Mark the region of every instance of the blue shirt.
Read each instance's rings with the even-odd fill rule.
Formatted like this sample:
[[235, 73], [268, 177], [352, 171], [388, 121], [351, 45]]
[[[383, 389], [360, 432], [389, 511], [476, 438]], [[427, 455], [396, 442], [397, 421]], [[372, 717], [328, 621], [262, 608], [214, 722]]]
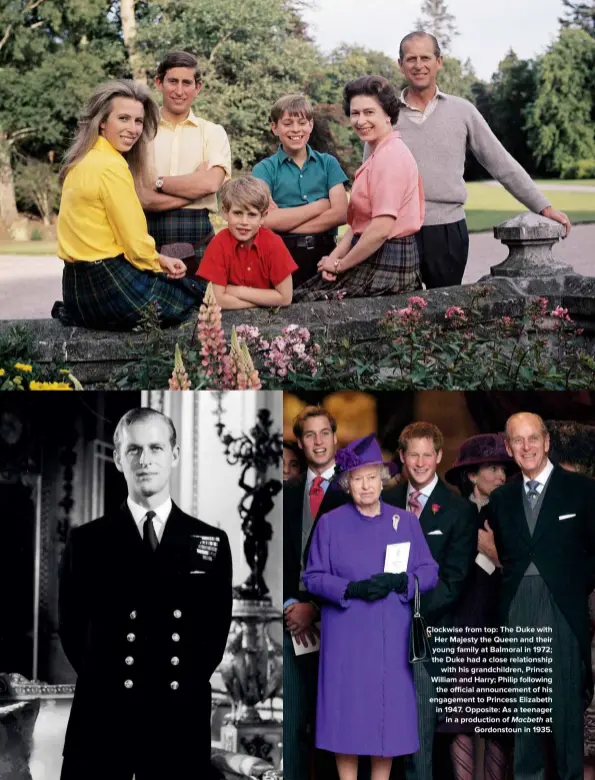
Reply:
[[252, 171], [252, 175], [266, 183], [271, 193], [271, 197], [279, 208], [288, 208], [302, 206], [329, 197], [330, 190], [336, 185], [346, 183], [348, 179], [335, 157], [326, 153], [319, 153], [307, 145], [307, 157], [301, 169], [280, 145], [277, 153], [256, 164]]

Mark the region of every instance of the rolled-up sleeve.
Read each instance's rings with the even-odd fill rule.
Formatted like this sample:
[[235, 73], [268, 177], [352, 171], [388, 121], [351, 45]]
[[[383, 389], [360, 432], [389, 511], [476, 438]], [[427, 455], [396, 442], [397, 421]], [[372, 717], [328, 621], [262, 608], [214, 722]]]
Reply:
[[118, 164], [105, 166], [102, 172], [99, 194], [105, 210], [106, 217], [114, 234], [115, 240], [122, 249], [127, 260], [140, 270], [158, 272], [162, 270], [159, 264], [159, 258], [154, 239], [148, 234], [146, 218], [136, 192], [132, 176], [128, 168]]
[[223, 168], [225, 172], [225, 181], [231, 178], [231, 153], [229, 140], [225, 130], [221, 125], [213, 124], [208, 127], [206, 135], [206, 160], [210, 169], [216, 166]]

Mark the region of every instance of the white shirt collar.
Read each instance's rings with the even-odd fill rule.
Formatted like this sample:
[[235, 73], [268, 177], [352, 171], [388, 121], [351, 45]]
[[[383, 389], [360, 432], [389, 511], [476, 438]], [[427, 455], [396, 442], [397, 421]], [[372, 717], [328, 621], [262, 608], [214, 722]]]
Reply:
[[321, 476], [325, 481], [330, 482], [335, 472], [335, 463], [334, 463], [326, 469], [322, 474], [318, 475], [308, 468], [307, 473], [307, 481], [306, 479], [307, 487], [309, 488], [316, 476]]
[[[153, 519], [154, 526], [158, 540], [160, 541], [164, 531], [165, 525], [172, 509], [172, 500], [169, 496], [164, 502], [153, 510], [156, 515]], [[143, 522], [149, 510], [136, 503], [128, 495], [127, 504], [130, 511], [141, 536], [143, 532]]]
[[529, 480], [534, 479], [542, 486], [546, 483], [554, 467], [551, 461], [548, 459], [547, 463], [543, 470], [534, 478], [530, 478], [523, 474], [523, 481], [525, 489]]
[[[438, 475], [435, 473], [434, 477], [431, 482], [426, 485], [420, 489], [421, 494], [427, 498], [428, 498], [438, 483]], [[407, 500], [416, 489], [408, 481]]]
[[[409, 93], [409, 87], [405, 87], [400, 94], [400, 98], [401, 102], [409, 108], [413, 110], [419, 111], [423, 113], [423, 110], [411, 105], [407, 102], [407, 98]], [[436, 85], [436, 91], [434, 95], [429, 102], [430, 103], [445, 95]]]

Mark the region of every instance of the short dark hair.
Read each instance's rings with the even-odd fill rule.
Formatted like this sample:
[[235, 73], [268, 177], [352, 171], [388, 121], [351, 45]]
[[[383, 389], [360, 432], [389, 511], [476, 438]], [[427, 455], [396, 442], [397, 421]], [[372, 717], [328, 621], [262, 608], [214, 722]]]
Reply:
[[162, 83], [166, 75], [169, 70], [178, 67], [192, 68], [194, 71], [195, 84], [201, 83], [201, 74], [196, 57], [188, 52], [175, 50], [169, 52], [159, 64], [157, 70], [156, 76]]
[[118, 451], [124, 429], [125, 429], [138, 422], [142, 422], [155, 417], [162, 419], [168, 426], [170, 431], [170, 442], [172, 449], [176, 446], [177, 439], [177, 435], [175, 427], [170, 417], [157, 410], [147, 407], [130, 409], [119, 421], [114, 432], [113, 439], [115, 449]]
[[423, 37], [429, 38], [433, 43], [434, 54], [437, 59], [441, 56], [441, 50], [437, 39], [433, 34], [420, 30], [418, 31], [414, 31], [406, 35], [401, 41], [399, 45], [399, 59], [401, 62], [404, 58], [404, 45], [411, 40]]
[[368, 95], [374, 97], [380, 105], [384, 111], [390, 118], [393, 125], [397, 122], [401, 104], [399, 97], [395, 89], [386, 78], [378, 75], [360, 77], [347, 83], [344, 88], [343, 99], [343, 109], [346, 116], [350, 117], [350, 106], [353, 98], [360, 95]]
[[311, 418], [321, 416], [326, 417], [331, 427], [333, 433], [336, 433], [337, 428], [337, 424], [335, 419], [331, 413], [321, 406], [307, 406], [298, 414], [294, 420], [293, 429], [294, 436], [300, 441], [303, 439], [303, 428], [305, 421]]
[[423, 421], [417, 421], [406, 426], [401, 433], [399, 437], [399, 450], [404, 453], [407, 451], [408, 443], [413, 439], [417, 439], [428, 438], [432, 440], [436, 452], [442, 451], [444, 444], [444, 437], [441, 431], [435, 424]]

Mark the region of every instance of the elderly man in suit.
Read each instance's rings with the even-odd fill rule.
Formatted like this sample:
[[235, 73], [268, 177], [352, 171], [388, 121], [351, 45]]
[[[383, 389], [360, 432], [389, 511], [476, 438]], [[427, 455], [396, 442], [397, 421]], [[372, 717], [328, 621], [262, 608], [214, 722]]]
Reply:
[[284, 776], [287, 780], [308, 780], [310, 770], [317, 687], [318, 651], [296, 656], [292, 638], [304, 647], [312, 646], [316, 631], [314, 625], [319, 616], [319, 610], [313, 599], [304, 589], [301, 577], [308, 544], [316, 519], [347, 500], [343, 492], [329, 486], [335, 470], [335, 454], [337, 443], [335, 418], [321, 406], [311, 406], [306, 408], [295, 418], [293, 431], [308, 465], [306, 473], [285, 483], [283, 495], [284, 525], [283, 569], [285, 630], [284, 637]]
[[170, 475], [180, 460], [175, 428], [168, 417], [150, 408], [129, 410], [119, 422], [114, 435], [114, 463], [127, 482], [128, 498], [118, 510], [71, 531], [61, 564], [59, 598], [59, 631], [64, 649], [78, 676], [66, 737], [61, 780], [133, 780], [162, 780], [167, 777], [210, 777], [210, 734], [211, 692], [209, 679], [222, 658], [231, 621], [232, 575], [230, 548], [226, 533], [182, 512], [170, 499]]
[[[414, 422], [404, 429], [399, 438], [399, 453], [409, 480], [383, 492], [383, 500], [387, 503], [414, 512], [418, 517], [432, 556], [439, 566], [439, 579], [436, 587], [421, 597], [421, 611], [429, 626], [452, 626], [452, 612], [461, 594], [476, 552], [477, 542], [476, 524], [472, 505], [450, 490], [435, 472], [442, 458], [443, 436], [437, 426], [426, 422]], [[437, 723], [436, 705], [429, 700], [437, 695], [425, 664], [414, 664], [414, 674], [417, 698], [420, 750], [406, 761], [406, 780], [433, 780], [433, 752], [434, 736]]]
[[522, 479], [498, 488], [491, 496], [489, 505], [495, 539], [502, 567], [501, 611], [503, 621], [511, 627], [547, 628], [552, 650], [552, 697], [553, 701], [551, 734], [525, 733], [515, 735], [514, 764], [514, 780], [544, 780], [546, 773], [545, 739], [553, 740], [557, 776], [562, 780], [583, 780], [583, 710], [592, 698], [592, 687], [587, 596], [595, 586], [595, 482], [585, 476], [554, 467], [549, 459], [549, 436], [543, 420], [537, 415], [523, 412], [509, 418], [506, 425], [506, 447], [522, 471]]

